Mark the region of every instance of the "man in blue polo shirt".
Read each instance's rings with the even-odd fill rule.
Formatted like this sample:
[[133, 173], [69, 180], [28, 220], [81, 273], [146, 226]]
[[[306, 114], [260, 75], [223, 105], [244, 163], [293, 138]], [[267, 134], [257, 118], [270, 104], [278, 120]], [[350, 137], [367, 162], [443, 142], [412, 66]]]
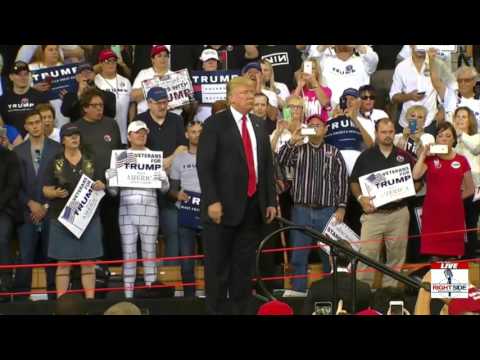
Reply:
[[[168, 95], [166, 89], [159, 87], [153, 87], [147, 94], [148, 110], [138, 115], [136, 119], [144, 122], [148, 127], [150, 132], [148, 137], [147, 146], [151, 151], [163, 151], [163, 164], [165, 171], [169, 174], [174, 157], [178, 154], [188, 151], [188, 144], [185, 134], [183, 118], [180, 116], [168, 111]], [[162, 194], [158, 194], [160, 223], [166, 241], [165, 246], [165, 256], [172, 257], [179, 255], [178, 229], [177, 209], [174, 201], [167, 196]], [[178, 265], [177, 261], [170, 261], [165, 265], [172, 266]]]

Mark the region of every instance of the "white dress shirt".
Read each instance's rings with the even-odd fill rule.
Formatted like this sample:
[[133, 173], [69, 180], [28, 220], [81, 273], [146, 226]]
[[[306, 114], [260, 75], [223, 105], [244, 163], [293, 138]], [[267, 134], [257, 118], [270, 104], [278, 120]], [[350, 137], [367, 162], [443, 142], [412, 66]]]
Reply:
[[430, 76], [425, 74], [425, 61], [419, 73], [413, 61], [411, 56], [398, 64], [394, 72], [392, 85], [390, 91], [390, 99], [392, 99], [394, 95], [401, 93], [409, 93], [414, 90], [418, 90], [418, 92], [425, 92], [425, 96], [419, 101], [410, 100], [403, 103], [402, 111], [399, 120], [399, 124], [403, 127], [407, 127], [408, 123], [405, 117], [408, 109], [412, 106], [417, 105], [421, 105], [427, 108], [428, 112], [424, 127], [428, 127], [432, 122], [437, 112], [437, 97], [438, 95], [432, 84]]
[[[247, 128], [250, 137], [254, 159], [254, 165], [256, 177], [256, 181], [258, 185], [258, 162], [257, 145], [257, 141], [251, 120], [249, 114], [246, 114], [247, 120]], [[243, 114], [235, 110], [233, 106], [231, 106], [230, 109], [236, 122], [238, 129], [242, 138], [242, 122]]]

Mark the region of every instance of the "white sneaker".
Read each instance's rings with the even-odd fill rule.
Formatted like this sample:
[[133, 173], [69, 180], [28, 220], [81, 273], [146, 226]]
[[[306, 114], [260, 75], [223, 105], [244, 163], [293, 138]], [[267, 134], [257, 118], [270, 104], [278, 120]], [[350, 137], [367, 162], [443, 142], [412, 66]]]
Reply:
[[307, 293], [306, 292], [302, 292], [291, 290], [285, 290], [285, 291], [282, 296], [283, 297], [306, 297], [307, 295]]

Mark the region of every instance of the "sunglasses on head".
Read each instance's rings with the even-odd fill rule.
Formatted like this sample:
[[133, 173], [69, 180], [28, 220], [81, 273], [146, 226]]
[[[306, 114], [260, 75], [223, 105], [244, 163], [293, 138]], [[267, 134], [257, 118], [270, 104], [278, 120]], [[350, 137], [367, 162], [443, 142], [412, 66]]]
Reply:
[[365, 96], [361, 96], [361, 100], [375, 100], [376, 97], [373, 95], [363, 95]]

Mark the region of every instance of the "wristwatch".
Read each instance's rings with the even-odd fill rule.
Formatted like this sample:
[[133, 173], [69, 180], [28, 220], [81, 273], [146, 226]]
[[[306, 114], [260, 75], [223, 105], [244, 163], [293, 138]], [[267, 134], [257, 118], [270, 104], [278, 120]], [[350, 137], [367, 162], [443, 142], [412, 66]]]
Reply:
[[50, 207], [48, 203], [44, 203], [46, 204], [43, 204], [43, 206], [45, 209], [46, 210], [50, 209], [48, 208]]

